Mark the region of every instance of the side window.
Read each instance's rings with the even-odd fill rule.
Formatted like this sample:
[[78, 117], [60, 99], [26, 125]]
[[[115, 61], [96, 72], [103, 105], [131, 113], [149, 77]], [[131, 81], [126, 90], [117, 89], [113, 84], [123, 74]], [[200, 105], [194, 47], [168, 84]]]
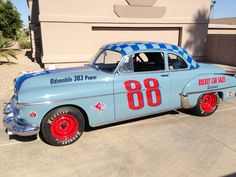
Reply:
[[124, 59], [124, 62], [122, 64], [119, 69], [120, 72], [133, 72], [133, 56], [132, 55], [128, 57], [127, 55]]
[[143, 53], [138, 53], [133, 56], [133, 58], [134, 72], [138, 72], [153, 71], [160, 71], [165, 69], [164, 54], [161, 52], [145, 52]]
[[131, 55], [125, 59], [125, 60], [120, 69], [121, 72], [136, 72], [155, 71], [165, 70], [164, 54], [161, 52], [145, 52], [141, 53], [138, 53]]
[[188, 66], [184, 59], [177, 55], [172, 53], [169, 53], [168, 56], [168, 62], [169, 70], [182, 69], [187, 68]]

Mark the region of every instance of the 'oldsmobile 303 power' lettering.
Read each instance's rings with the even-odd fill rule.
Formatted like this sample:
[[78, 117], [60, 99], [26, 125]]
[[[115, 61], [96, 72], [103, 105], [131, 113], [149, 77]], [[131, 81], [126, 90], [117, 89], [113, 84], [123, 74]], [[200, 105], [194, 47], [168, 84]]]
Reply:
[[97, 78], [97, 76], [81, 75], [74, 75], [73, 79], [72, 77], [56, 78], [52, 78], [50, 79], [50, 83], [51, 85], [56, 84], [60, 84], [70, 82], [84, 81], [85, 79], [85, 81], [90, 80], [96, 80]]

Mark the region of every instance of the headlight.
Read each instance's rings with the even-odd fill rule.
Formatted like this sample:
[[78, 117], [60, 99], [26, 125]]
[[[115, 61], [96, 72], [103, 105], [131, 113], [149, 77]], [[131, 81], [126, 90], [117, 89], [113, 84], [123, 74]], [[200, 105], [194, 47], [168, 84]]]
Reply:
[[22, 104], [18, 103], [16, 103], [15, 106], [18, 110], [22, 108], [24, 106]]
[[20, 109], [24, 106], [23, 105], [19, 103], [18, 102], [16, 98], [16, 96], [14, 96], [11, 98], [11, 102], [12, 106], [13, 106], [17, 109], [19, 110]]

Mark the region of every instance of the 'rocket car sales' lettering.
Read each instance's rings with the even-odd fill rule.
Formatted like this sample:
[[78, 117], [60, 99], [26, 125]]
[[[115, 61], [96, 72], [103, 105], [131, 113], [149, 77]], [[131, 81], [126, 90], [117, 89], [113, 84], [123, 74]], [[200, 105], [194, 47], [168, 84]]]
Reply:
[[225, 76], [221, 76], [217, 77], [207, 78], [199, 79], [198, 82], [199, 87], [200, 86], [212, 84], [222, 83], [226, 82]]

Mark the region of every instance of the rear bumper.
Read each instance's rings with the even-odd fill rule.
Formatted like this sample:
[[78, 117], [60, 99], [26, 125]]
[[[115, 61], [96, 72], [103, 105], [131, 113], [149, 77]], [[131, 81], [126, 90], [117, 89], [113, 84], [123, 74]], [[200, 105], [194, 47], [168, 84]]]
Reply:
[[13, 135], [13, 134], [21, 136], [29, 136], [37, 134], [39, 131], [39, 127], [35, 126], [36, 125], [29, 124], [24, 121], [24, 119], [20, 118], [19, 114], [18, 116], [14, 108], [11, 103], [6, 103], [4, 107], [3, 114], [3, 124], [6, 128], [9, 135]]

